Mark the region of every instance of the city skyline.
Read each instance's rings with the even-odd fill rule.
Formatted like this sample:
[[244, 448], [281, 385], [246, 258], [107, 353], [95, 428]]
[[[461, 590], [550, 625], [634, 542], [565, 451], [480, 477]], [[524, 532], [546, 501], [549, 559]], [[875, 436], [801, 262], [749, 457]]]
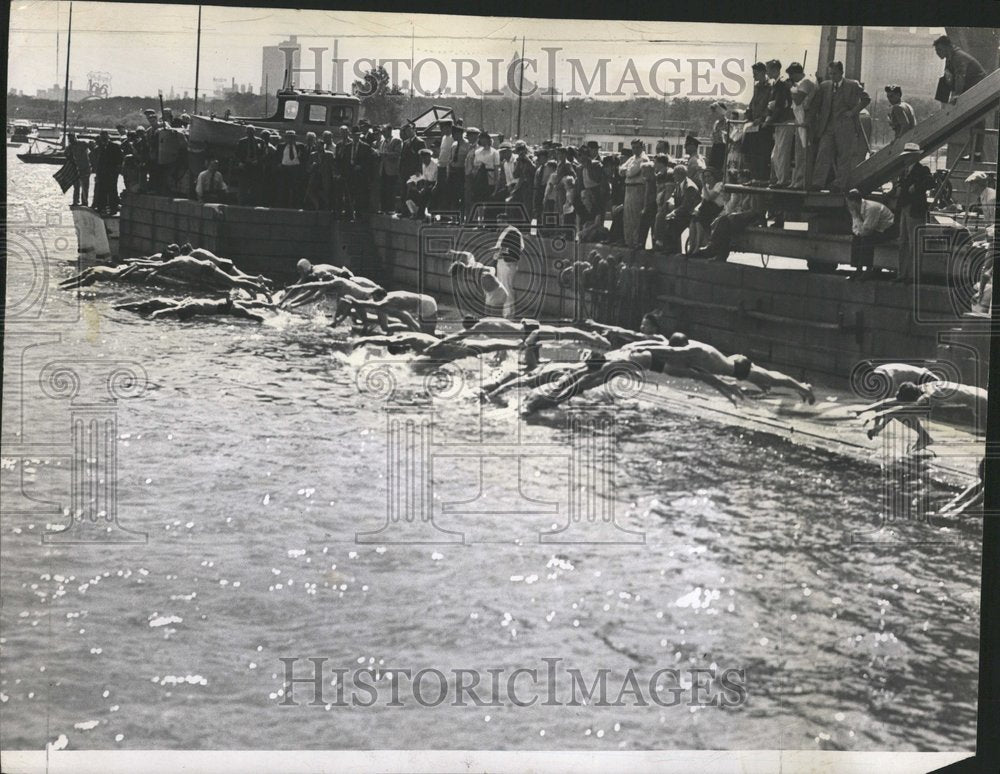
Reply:
[[[571, 88], [569, 59], [579, 60], [582, 73], [589, 74], [604, 59], [609, 59], [608, 78], [613, 87], [624, 75], [614, 67], [626, 50], [642, 73], [665, 56], [680, 60], [735, 59], [748, 71], [754, 57], [790, 60], [817, 55], [820, 27], [764, 25], [725, 25], [726, 35], [720, 35], [720, 25], [704, 23], [566, 21], [354, 12], [310, 11], [203, 6], [200, 91], [210, 94], [214, 77], [256, 85], [261, 78], [261, 51], [295, 34], [301, 44], [304, 65], [313, 65], [312, 47], [325, 48], [323, 86], [328, 88], [333, 74], [333, 47], [337, 44], [339, 58], [346, 60], [345, 86], [355, 79], [354, 63], [367, 58], [403, 61], [396, 83], [407, 81], [408, 61], [471, 59], [482, 64], [479, 82], [489, 82], [489, 59], [512, 60], [525, 38], [525, 58], [538, 60], [537, 81], [547, 82], [546, 64], [557, 57], [556, 88]], [[194, 92], [197, 6], [75, 2], [71, 78], [81, 84], [90, 70], [110, 71], [113, 95], [142, 97], [161, 91]], [[30, 94], [64, 81], [68, 2], [41, 1], [12, 4], [7, 88]], [[434, 92], [433, 64], [423, 68]], [[560, 49], [556, 55], [542, 49]]]

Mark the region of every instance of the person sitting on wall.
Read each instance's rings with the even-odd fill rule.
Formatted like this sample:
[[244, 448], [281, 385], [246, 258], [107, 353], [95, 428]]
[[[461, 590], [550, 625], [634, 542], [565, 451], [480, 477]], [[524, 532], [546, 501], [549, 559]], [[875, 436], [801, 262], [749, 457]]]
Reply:
[[865, 200], [857, 189], [851, 189], [846, 195], [845, 199], [852, 221], [851, 264], [856, 269], [849, 279], [866, 280], [874, 271], [874, 251], [876, 245], [889, 241], [897, 235], [894, 216], [891, 210], [883, 204], [870, 200]]
[[219, 169], [219, 161], [214, 158], [208, 158], [206, 168], [198, 175], [195, 186], [195, 191], [197, 200], [204, 203], [224, 203], [227, 199], [228, 187]]
[[407, 180], [407, 186], [406, 205], [412, 219], [423, 219], [427, 214], [427, 207], [434, 192], [437, 180], [438, 166], [431, 149], [423, 148], [418, 151], [420, 162], [420, 169]]
[[676, 187], [674, 195], [674, 206], [664, 219], [664, 233], [663, 238], [664, 248], [667, 253], [673, 255], [681, 253], [681, 236], [683, 232], [689, 225], [694, 211], [701, 201], [701, 194], [697, 185], [688, 175], [686, 166], [678, 163], [673, 170], [673, 176]]
[[[748, 227], [765, 221], [766, 205], [764, 197], [757, 193], [732, 193], [729, 197], [722, 211], [711, 224], [711, 233], [708, 245], [698, 250], [694, 255], [717, 261], [726, 261], [730, 253], [733, 239]], [[740, 175], [740, 184], [749, 185], [751, 181], [751, 174], [749, 170], [743, 170]]]

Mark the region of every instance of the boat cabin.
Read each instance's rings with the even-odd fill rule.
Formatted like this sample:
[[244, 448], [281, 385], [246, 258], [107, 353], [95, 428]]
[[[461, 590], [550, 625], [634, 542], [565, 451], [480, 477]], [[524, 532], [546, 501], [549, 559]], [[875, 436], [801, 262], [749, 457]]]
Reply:
[[276, 130], [280, 133], [289, 130], [294, 130], [300, 139], [304, 139], [306, 133], [311, 131], [320, 136], [325, 130], [334, 131], [344, 125], [351, 127], [357, 123], [360, 110], [360, 100], [355, 96], [325, 91], [294, 89], [277, 93], [278, 105], [273, 115], [261, 118], [231, 117], [231, 120], [246, 124], [251, 123], [256, 127]]

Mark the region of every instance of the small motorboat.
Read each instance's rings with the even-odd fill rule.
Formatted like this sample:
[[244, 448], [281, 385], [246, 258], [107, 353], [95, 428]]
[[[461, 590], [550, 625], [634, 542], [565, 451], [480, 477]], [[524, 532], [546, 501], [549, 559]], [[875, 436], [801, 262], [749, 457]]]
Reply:
[[65, 163], [67, 159], [65, 150], [61, 145], [53, 143], [44, 143], [34, 139], [26, 152], [16, 154], [18, 159], [24, 163], [35, 164], [42, 164], [61, 165]]

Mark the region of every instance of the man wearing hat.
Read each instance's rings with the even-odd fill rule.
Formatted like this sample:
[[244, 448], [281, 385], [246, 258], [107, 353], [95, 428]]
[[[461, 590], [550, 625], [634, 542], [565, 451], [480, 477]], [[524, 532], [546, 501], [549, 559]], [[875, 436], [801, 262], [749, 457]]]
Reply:
[[354, 126], [351, 130], [351, 137], [353, 145], [350, 155], [350, 174], [349, 178], [354, 211], [364, 213], [369, 212], [373, 204], [372, 198], [371, 183], [373, 177], [376, 173], [376, 155], [374, 150], [362, 137], [363, 132], [361, 126]]
[[500, 163], [493, 195], [493, 201], [506, 202], [509, 198], [510, 194], [517, 182], [514, 171], [513, 147], [510, 142], [503, 141], [498, 148]]
[[929, 209], [927, 201], [927, 193], [935, 188], [933, 176], [928, 167], [919, 163], [923, 155], [919, 144], [910, 142], [905, 144], [902, 153], [907, 162], [904, 170], [894, 188], [897, 193], [895, 206], [896, 212], [896, 220], [899, 225], [899, 249], [896, 282], [909, 282], [913, 277], [917, 244], [917, 229], [927, 222]]
[[263, 180], [263, 174], [266, 151], [264, 141], [256, 136], [255, 126], [247, 126], [245, 136], [236, 142], [235, 153], [235, 164], [239, 189], [239, 204], [245, 206], [255, 206], [260, 201], [260, 190]]
[[767, 62], [766, 67], [767, 76], [772, 82], [768, 114], [765, 124], [773, 129], [773, 146], [770, 158], [771, 168], [770, 185], [775, 188], [787, 188], [791, 186], [791, 167], [794, 150], [794, 137], [795, 131], [791, 95], [791, 81], [781, 78], [781, 62], [775, 58]]
[[790, 86], [790, 93], [794, 121], [796, 125], [794, 139], [794, 157], [791, 188], [795, 190], [804, 190], [809, 184], [813, 160], [814, 146], [812, 139], [812, 124], [814, 120], [814, 99], [817, 88], [815, 81], [805, 75], [803, 66], [797, 62], [792, 62], [786, 69]]
[[391, 124], [385, 124], [381, 129], [381, 138], [378, 145], [379, 165], [380, 197], [380, 211], [384, 213], [391, 213], [395, 211], [397, 197], [399, 190], [399, 177], [400, 155], [402, 147], [402, 139], [393, 136], [393, 128]]
[[532, 212], [533, 217], [541, 224], [544, 208], [544, 197], [547, 180], [546, 170], [545, 166], [550, 156], [550, 152], [543, 142], [543, 146], [536, 154], [536, 170], [533, 183]]
[[987, 174], [982, 171], [976, 171], [966, 178], [970, 194], [976, 198], [985, 225], [993, 225], [995, 219], [996, 197], [996, 187], [989, 187], [989, 180]]
[[296, 134], [294, 130], [286, 130], [281, 144], [278, 148], [278, 175], [276, 180], [278, 193], [277, 199], [279, 207], [292, 208], [300, 208], [303, 196], [303, 178], [305, 147], [296, 140]]
[[888, 116], [889, 122], [894, 134], [894, 139], [898, 139], [903, 134], [913, 128], [916, 124], [915, 114], [912, 107], [907, 103], [902, 101], [902, 88], [898, 85], [886, 85], [884, 89], [890, 105]]
[[766, 67], [762, 62], [756, 62], [752, 67], [754, 85], [751, 99], [745, 115], [746, 120], [743, 143], [743, 152], [753, 180], [765, 185], [770, 179], [769, 163], [772, 147], [772, 129], [764, 123], [767, 117], [768, 104], [771, 99], [771, 87], [767, 78]]

